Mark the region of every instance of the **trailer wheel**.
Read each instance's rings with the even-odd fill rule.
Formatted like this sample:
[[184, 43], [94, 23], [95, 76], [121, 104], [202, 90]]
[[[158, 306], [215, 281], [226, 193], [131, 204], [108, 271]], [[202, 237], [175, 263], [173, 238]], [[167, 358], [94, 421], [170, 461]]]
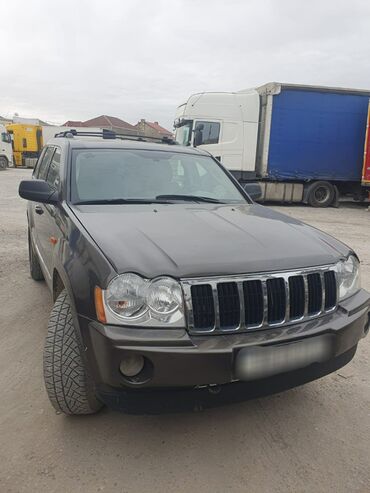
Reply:
[[307, 192], [307, 201], [310, 206], [315, 207], [328, 207], [333, 204], [335, 197], [335, 191], [334, 187], [331, 183], [324, 181], [316, 181], [309, 185]]
[[0, 170], [5, 169], [8, 167], [8, 161], [6, 157], [4, 156], [0, 156]]

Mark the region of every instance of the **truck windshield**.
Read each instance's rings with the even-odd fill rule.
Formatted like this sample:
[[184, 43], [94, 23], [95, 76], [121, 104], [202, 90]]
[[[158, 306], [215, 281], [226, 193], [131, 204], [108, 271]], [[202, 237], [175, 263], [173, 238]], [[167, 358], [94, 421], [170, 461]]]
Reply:
[[71, 198], [73, 203], [106, 203], [159, 202], [173, 203], [186, 202], [243, 203], [248, 202], [220, 165], [215, 162], [212, 157], [168, 151], [114, 149], [79, 149], [72, 152]]
[[181, 145], [187, 146], [190, 145], [192, 132], [193, 121], [189, 120], [186, 123], [178, 127], [177, 127], [175, 135], [176, 141]]
[[1, 141], [7, 143], [11, 143], [11, 138], [10, 134], [6, 132], [2, 132], [1, 135]]

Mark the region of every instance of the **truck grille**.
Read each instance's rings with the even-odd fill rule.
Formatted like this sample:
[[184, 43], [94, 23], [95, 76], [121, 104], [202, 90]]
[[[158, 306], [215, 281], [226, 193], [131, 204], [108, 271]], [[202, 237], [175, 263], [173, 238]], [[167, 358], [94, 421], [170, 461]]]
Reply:
[[253, 276], [232, 276], [227, 278], [187, 279], [181, 280], [185, 295], [189, 330], [195, 333], [211, 332], [216, 333], [268, 328], [313, 318], [334, 310], [337, 305], [337, 286], [335, 272], [331, 267], [297, 272], [277, 273]]

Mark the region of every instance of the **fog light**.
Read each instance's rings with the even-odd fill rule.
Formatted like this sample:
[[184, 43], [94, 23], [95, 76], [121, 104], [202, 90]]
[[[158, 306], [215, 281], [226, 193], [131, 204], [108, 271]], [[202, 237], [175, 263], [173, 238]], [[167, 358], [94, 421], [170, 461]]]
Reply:
[[120, 364], [120, 371], [124, 376], [129, 377], [133, 377], [140, 373], [144, 366], [144, 358], [142, 355], [132, 354], [128, 353], [122, 360]]

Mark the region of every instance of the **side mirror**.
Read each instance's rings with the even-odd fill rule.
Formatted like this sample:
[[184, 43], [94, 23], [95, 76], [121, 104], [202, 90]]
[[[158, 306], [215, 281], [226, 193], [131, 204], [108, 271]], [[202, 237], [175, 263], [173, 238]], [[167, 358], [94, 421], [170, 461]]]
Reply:
[[31, 201], [49, 204], [56, 204], [59, 200], [59, 196], [58, 192], [49, 185], [46, 181], [42, 180], [34, 179], [36, 180], [24, 180], [20, 182], [19, 189], [19, 193], [20, 197]]
[[248, 183], [243, 183], [242, 186], [246, 192], [252, 200], [257, 200], [261, 198], [262, 196], [262, 192], [261, 188], [259, 184], [255, 182], [252, 182]]

